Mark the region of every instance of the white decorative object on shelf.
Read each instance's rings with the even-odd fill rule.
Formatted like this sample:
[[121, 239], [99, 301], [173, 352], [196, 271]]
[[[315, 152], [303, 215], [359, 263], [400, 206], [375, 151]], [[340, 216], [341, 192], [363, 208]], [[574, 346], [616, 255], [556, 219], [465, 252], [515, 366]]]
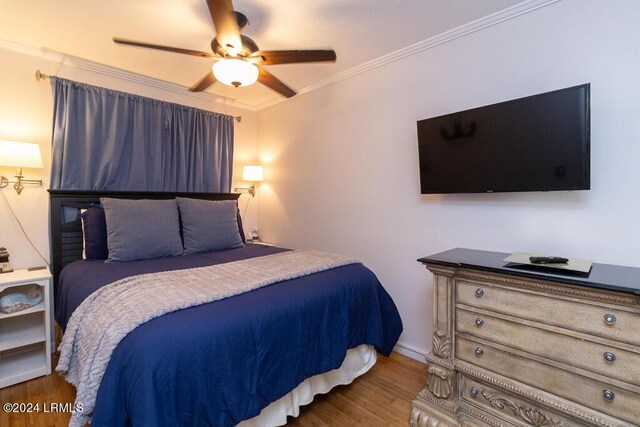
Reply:
[[3, 292], [4, 295], [0, 294], [0, 313], [9, 314], [21, 311], [29, 308], [38, 304], [42, 301], [43, 295], [42, 289], [37, 285], [26, 285], [17, 289], [10, 289], [12, 292]]
[[0, 388], [5, 387], [37, 377], [51, 373], [51, 357], [53, 337], [53, 328], [51, 286], [51, 275], [47, 269], [32, 271], [18, 270], [0, 275], [0, 295], [19, 294], [31, 291], [41, 294], [40, 301], [36, 304], [22, 310], [9, 313], [0, 313]]

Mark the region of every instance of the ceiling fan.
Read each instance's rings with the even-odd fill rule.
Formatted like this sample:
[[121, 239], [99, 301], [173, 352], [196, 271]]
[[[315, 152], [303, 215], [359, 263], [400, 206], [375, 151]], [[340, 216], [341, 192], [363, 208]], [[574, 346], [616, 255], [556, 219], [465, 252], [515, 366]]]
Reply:
[[335, 50], [260, 50], [258, 46], [251, 38], [240, 34], [240, 30], [249, 22], [246, 16], [233, 10], [232, 0], [207, 0], [208, 8], [217, 34], [211, 42], [212, 53], [140, 42], [114, 37], [113, 41], [120, 44], [130, 45], [214, 59], [216, 61], [209, 72], [188, 90], [194, 92], [202, 91], [206, 89], [217, 81], [230, 86], [239, 87], [248, 86], [258, 81], [286, 97], [292, 97], [297, 93], [265, 69], [264, 65], [317, 62], [332, 62], [336, 60]]

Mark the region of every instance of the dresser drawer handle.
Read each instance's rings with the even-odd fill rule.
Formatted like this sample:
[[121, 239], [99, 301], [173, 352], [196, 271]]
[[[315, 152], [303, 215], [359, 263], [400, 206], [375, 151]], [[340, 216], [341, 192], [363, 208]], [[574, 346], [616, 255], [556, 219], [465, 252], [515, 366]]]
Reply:
[[479, 298], [483, 296], [484, 292], [482, 288], [477, 288], [475, 291], [475, 296]]
[[614, 315], [610, 314], [605, 314], [603, 317], [606, 324], [611, 325], [615, 324], [617, 319], [616, 318]]
[[616, 356], [613, 353], [609, 352], [605, 352], [603, 355], [604, 358], [607, 363], [612, 363], [616, 360]]
[[475, 320], [475, 324], [478, 328], [479, 327], [483, 326], [484, 322], [482, 318], [478, 318]]
[[484, 352], [482, 348], [481, 347], [477, 347], [475, 350], [475, 355], [478, 357], [482, 356]]
[[604, 390], [603, 391], [603, 397], [608, 401], [613, 401], [615, 397], [615, 395], [613, 391], [606, 389]]
[[476, 397], [479, 393], [479, 390], [475, 387], [471, 387], [470, 392], [470, 393], [472, 397]]

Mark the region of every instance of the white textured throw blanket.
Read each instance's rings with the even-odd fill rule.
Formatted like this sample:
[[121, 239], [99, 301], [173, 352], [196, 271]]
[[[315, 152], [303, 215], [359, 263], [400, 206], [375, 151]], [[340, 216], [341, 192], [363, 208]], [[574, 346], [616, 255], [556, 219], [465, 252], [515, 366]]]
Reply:
[[117, 345], [125, 336], [139, 325], [167, 313], [233, 296], [275, 283], [358, 262], [352, 259], [337, 255], [308, 250], [295, 250], [261, 257], [198, 268], [146, 274], [125, 278], [103, 287], [89, 296], [72, 314], [59, 349], [61, 353], [56, 370], [77, 388], [76, 404], [81, 403], [84, 411], [73, 414], [69, 425], [73, 427], [84, 426], [92, 414], [98, 389], [110, 358]]

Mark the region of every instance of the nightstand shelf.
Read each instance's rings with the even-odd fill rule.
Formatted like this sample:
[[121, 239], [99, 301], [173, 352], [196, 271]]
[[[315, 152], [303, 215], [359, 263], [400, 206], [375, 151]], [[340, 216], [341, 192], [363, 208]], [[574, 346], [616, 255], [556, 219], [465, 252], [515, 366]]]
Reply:
[[26, 381], [41, 376], [51, 374], [50, 357], [46, 349], [45, 343], [41, 343], [34, 345], [21, 348], [19, 352], [15, 350], [4, 352], [0, 361], [0, 388]]
[[20, 311], [8, 314], [0, 313], [0, 388], [51, 373], [51, 360], [53, 323], [52, 318], [51, 276], [48, 270], [29, 271], [25, 270], [20, 270], [0, 275], [0, 294], [22, 291], [25, 285], [37, 285], [42, 289], [43, 297], [42, 302], [33, 307]]
[[0, 320], [5, 319], [11, 318], [12, 317], [26, 315], [32, 313], [43, 311], [45, 311], [45, 307], [44, 302], [40, 302], [40, 303], [34, 306], [19, 312], [12, 313], [8, 314], [0, 313]]
[[46, 334], [43, 327], [44, 323], [42, 312], [34, 312], [36, 313], [27, 314], [23, 316], [17, 316], [4, 320], [0, 324], [0, 352], [26, 346], [32, 344], [46, 341]]

